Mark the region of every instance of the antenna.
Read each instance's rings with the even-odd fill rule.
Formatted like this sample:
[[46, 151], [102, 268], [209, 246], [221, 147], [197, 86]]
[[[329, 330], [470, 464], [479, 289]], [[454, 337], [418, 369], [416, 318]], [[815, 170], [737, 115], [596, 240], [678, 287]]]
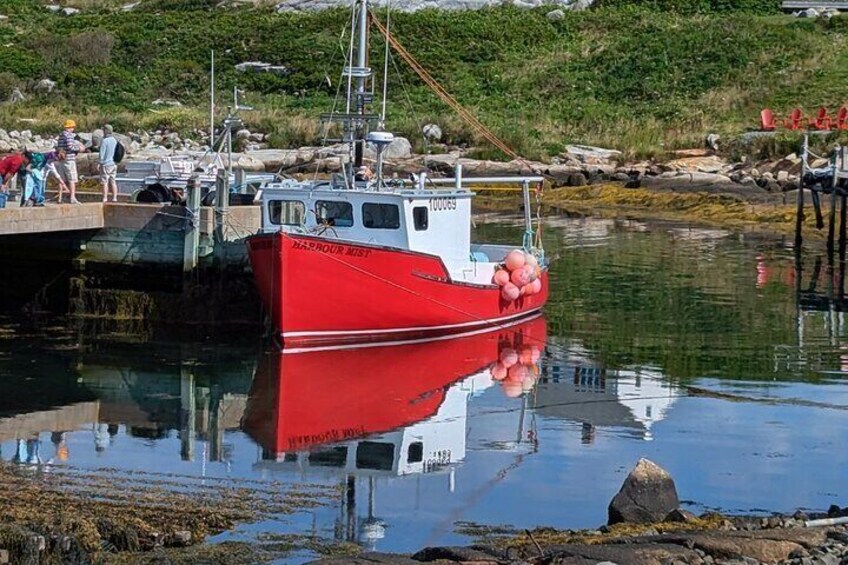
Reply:
[[214, 137], [215, 125], [215, 53], [213, 49], [211, 52], [211, 71], [210, 94], [210, 123], [209, 138], [210, 148], [214, 147], [215, 135]]

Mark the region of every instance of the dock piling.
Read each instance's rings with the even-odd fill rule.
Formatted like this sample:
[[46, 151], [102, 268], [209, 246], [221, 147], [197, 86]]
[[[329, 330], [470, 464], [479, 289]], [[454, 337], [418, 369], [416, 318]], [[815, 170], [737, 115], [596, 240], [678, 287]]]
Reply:
[[809, 141], [808, 135], [804, 134], [801, 154], [802, 158], [802, 166], [799, 177], [798, 186], [798, 191], [796, 205], [795, 247], [796, 253], [800, 252], [801, 247], [803, 242], [802, 231], [804, 216], [804, 175], [806, 171], [806, 163], [808, 151]]
[[185, 232], [183, 262], [183, 270], [186, 275], [194, 272], [198, 264], [198, 253], [200, 234], [200, 203], [201, 189], [196, 175], [190, 178], [186, 187], [188, 204], [186, 212]]

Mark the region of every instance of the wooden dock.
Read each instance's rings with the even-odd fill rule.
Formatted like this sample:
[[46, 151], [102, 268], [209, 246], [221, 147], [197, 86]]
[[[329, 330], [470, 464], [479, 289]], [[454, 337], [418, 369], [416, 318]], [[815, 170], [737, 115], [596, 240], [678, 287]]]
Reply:
[[200, 207], [196, 223], [192, 221], [192, 215], [187, 207], [163, 204], [114, 203], [87, 203], [79, 205], [51, 205], [35, 208], [24, 208], [13, 206], [0, 210], [0, 241], [19, 254], [42, 253], [46, 251], [61, 249], [76, 259], [129, 266], [149, 264], [168, 265], [183, 265], [187, 254], [186, 248], [187, 234], [197, 227], [196, 244], [198, 262], [223, 261], [227, 264], [247, 264], [247, 259], [244, 239], [256, 233], [261, 227], [260, 207], [256, 206], [235, 206], [227, 208], [223, 213], [212, 207]]

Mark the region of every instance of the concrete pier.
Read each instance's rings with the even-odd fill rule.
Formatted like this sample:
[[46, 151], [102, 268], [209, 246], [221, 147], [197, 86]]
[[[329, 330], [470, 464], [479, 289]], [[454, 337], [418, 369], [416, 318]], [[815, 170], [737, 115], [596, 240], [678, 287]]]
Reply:
[[89, 203], [77, 205], [62, 205], [31, 208], [23, 208], [9, 201], [6, 208], [0, 210], [0, 236], [74, 231], [100, 229], [104, 227], [104, 205], [100, 203]]

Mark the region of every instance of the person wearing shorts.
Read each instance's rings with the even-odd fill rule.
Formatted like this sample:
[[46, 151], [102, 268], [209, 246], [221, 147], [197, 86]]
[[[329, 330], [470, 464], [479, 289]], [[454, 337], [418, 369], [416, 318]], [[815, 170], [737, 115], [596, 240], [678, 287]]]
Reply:
[[[64, 124], [64, 130], [59, 136], [57, 143], [57, 150], [63, 150], [65, 154], [65, 160], [56, 162], [56, 169], [63, 183], [68, 187], [70, 195], [70, 202], [73, 204], [80, 204], [76, 197], [76, 185], [78, 181], [78, 176], [76, 162], [76, 155], [80, 152], [81, 144], [75, 139], [74, 130], [76, 126], [74, 120], [68, 119]], [[61, 184], [58, 200], [60, 203], [62, 199]]]
[[117, 144], [117, 140], [113, 134], [113, 127], [108, 124], [103, 127], [104, 135], [103, 139], [100, 145], [99, 156], [99, 163], [100, 179], [102, 190], [102, 201], [106, 203], [109, 199], [109, 190], [111, 187], [112, 193], [112, 202], [117, 202], [117, 184], [116, 180], [117, 168], [114, 157]]

